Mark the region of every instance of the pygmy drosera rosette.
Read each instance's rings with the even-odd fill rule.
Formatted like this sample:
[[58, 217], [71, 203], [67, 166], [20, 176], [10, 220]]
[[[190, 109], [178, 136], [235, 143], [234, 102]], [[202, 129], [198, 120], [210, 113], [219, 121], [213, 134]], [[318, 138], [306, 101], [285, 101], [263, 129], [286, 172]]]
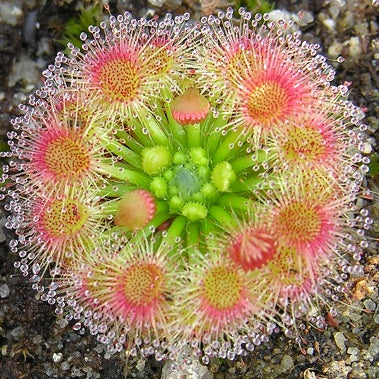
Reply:
[[128, 354], [174, 359], [189, 345], [205, 364], [214, 356], [231, 359], [247, 353], [281, 327], [287, 336], [301, 341], [300, 326], [306, 321], [322, 329], [326, 326], [320, 306], [333, 313], [333, 303], [349, 292], [347, 277], [361, 273], [359, 262], [366, 244], [364, 231], [372, 222], [369, 216], [361, 217], [356, 205], [369, 160], [360, 152], [366, 126], [359, 121], [361, 111], [346, 99], [347, 86], [332, 86], [333, 70], [318, 52], [318, 46], [300, 41], [298, 33], [290, 33], [288, 23], [268, 21], [268, 15], [252, 15], [241, 8], [238, 21], [231, 10], [190, 23], [188, 14], [173, 18], [169, 14], [162, 20], [134, 20], [128, 12], [89, 28], [90, 36], [82, 32], [83, 47], [79, 50], [70, 45], [71, 57], [60, 53], [44, 73], [44, 86], [29, 100], [29, 106], [21, 106], [25, 116], [15, 119], [8, 135], [11, 152], [1, 155], [11, 161], [4, 167], [7, 225], [18, 236], [10, 242], [11, 251], [21, 257], [15, 264], [31, 281], [43, 300], [56, 305], [56, 313], [77, 330], [85, 327], [112, 351], [126, 350]]

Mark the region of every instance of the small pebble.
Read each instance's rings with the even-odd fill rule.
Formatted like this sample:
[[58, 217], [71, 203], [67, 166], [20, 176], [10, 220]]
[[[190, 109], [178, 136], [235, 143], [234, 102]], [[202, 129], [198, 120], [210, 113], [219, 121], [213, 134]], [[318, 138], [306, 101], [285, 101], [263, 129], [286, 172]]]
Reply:
[[43, 337], [40, 335], [38, 335], [34, 337], [33, 338], [32, 340], [33, 344], [37, 344], [36, 345], [41, 343], [43, 341]]
[[190, 350], [188, 348], [188, 351], [184, 353], [183, 357], [179, 358], [178, 366], [181, 367], [177, 369], [173, 369], [173, 363], [171, 360], [167, 360], [163, 366], [161, 378], [164, 379], [180, 379], [184, 378], [203, 379], [212, 379], [213, 375], [206, 366], [201, 365], [200, 361], [194, 357], [189, 354]]
[[[25, 88], [27, 85], [31, 85], [33, 89], [36, 82], [37, 84], [40, 77], [40, 67], [38, 67], [36, 62], [24, 54], [25, 55], [20, 55], [19, 59], [14, 63], [12, 67], [11, 72], [8, 77], [8, 86], [13, 87], [19, 81], [23, 81]], [[30, 89], [26, 88], [25, 91], [30, 93]]]
[[367, 310], [372, 311], [374, 311], [376, 308], [376, 303], [370, 299], [368, 299], [364, 301], [364, 306], [365, 306]]
[[0, 219], [0, 242], [4, 242], [6, 239], [6, 237], [3, 231], [3, 226], [5, 225], [6, 221], [5, 217]]
[[347, 365], [345, 361], [332, 361], [331, 363], [327, 364], [323, 367], [323, 371], [326, 375], [327, 373], [327, 378], [340, 379], [344, 379], [348, 378], [348, 375], [351, 370], [351, 366]]
[[347, 353], [351, 355], [357, 355], [359, 354], [359, 350], [355, 347], [350, 347], [347, 349]]
[[80, 369], [76, 367], [72, 369], [71, 374], [72, 377], [78, 377], [82, 376], [82, 373]]
[[15, 338], [17, 340], [24, 335], [25, 331], [23, 327], [19, 326], [20, 327], [17, 327], [10, 332], [11, 336]]
[[54, 372], [52, 368], [52, 366], [51, 368], [50, 366], [46, 368], [45, 372], [48, 377], [49, 377], [53, 376]]
[[37, 53], [38, 56], [47, 55], [53, 54], [52, 53], [52, 48], [51, 46], [52, 44], [50, 39], [45, 37], [46, 38], [41, 38], [38, 44], [38, 48]]
[[358, 362], [359, 360], [359, 350], [357, 348], [353, 347], [349, 347], [347, 350], [348, 354], [350, 354], [349, 360], [347, 360], [351, 363], [354, 362]]
[[334, 337], [336, 344], [341, 351], [341, 352], [345, 352], [346, 350], [345, 343], [347, 340], [348, 339], [344, 336], [343, 332], [336, 332], [335, 334], [334, 332]]
[[107, 351], [104, 355], [104, 359], [109, 360], [112, 356], [112, 354], [111, 353]]
[[294, 367], [294, 362], [292, 357], [288, 355], [284, 355], [281, 361], [281, 365], [284, 370], [287, 371], [288, 371]]
[[153, 6], [156, 7], [160, 7], [166, 2], [163, 0], [148, 0], [148, 3]]
[[349, 50], [349, 55], [352, 59], [358, 61], [362, 53], [362, 48], [361, 43], [359, 37], [351, 37], [347, 42], [347, 43]]
[[1, 298], [5, 298], [9, 296], [10, 291], [8, 286], [6, 283], [0, 286], [0, 296]]
[[62, 353], [53, 353], [53, 360], [55, 363], [59, 363], [62, 359], [63, 355]]
[[9, 25], [15, 26], [19, 23], [23, 16], [23, 11], [20, 3], [19, 5], [14, 4], [14, 1], [2, 1], [0, 9], [0, 22], [5, 23]]
[[143, 371], [145, 367], [146, 361], [143, 359], [141, 359], [137, 362], [136, 367], [139, 372], [143, 372]]
[[70, 367], [70, 366], [69, 362], [66, 361], [61, 364], [61, 368], [63, 371], [67, 371]]
[[66, 327], [68, 324], [67, 320], [66, 320], [62, 318], [60, 320], [59, 318], [56, 322], [62, 329]]
[[96, 352], [100, 354], [103, 353], [104, 349], [105, 349], [105, 345], [103, 344], [98, 344], [94, 349]]
[[334, 31], [336, 27], [336, 23], [335, 20], [331, 19], [332, 18], [329, 18], [322, 20], [322, 22], [327, 29], [331, 32], [333, 32]]
[[290, 21], [292, 17], [291, 13], [285, 10], [275, 9], [276, 10], [272, 10], [269, 14], [269, 17], [270, 21], [278, 22], [279, 20], [283, 20], [287, 22], [289, 22]]
[[306, 379], [317, 379], [317, 378], [314, 372], [309, 369], [306, 369], [303, 374], [303, 378]]
[[371, 337], [370, 340], [369, 352], [374, 356], [374, 357], [379, 355], [379, 338], [375, 337]]
[[338, 41], [333, 41], [328, 48], [328, 56], [332, 58], [336, 58], [340, 56], [342, 53], [343, 49], [343, 45]]
[[333, 19], [337, 19], [338, 15], [339, 15], [340, 11], [339, 7], [335, 6], [330, 6], [328, 12], [329, 10], [329, 13]]
[[358, 379], [363, 379], [367, 378], [367, 376], [363, 368], [359, 366], [355, 366], [351, 372], [350, 375], [351, 378]]
[[314, 19], [314, 17], [312, 13], [308, 11], [303, 11], [305, 12], [302, 12], [298, 15], [293, 15], [292, 18], [299, 26], [305, 26], [310, 24], [313, 23]]
[[348, 317], [349, 315], [349, 317], [353, 322], [357, 322], [361, 320], [362, 317], [361, 314], [353, 312], [349, 312]]

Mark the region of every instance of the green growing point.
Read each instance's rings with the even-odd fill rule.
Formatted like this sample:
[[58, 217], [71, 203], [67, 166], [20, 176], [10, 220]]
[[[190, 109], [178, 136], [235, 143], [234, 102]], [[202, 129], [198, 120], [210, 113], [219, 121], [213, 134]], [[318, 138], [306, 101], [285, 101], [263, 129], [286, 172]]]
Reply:
[[223, 161], [216, 165], [213, 170], [211, 176], [211, 180], [215, 187], [221, 192], [225, 192], [229, 190], [230, 186], [234, 183], [236, 179], [236, 175], [233, 170], [232, 166], [229, 162]]
[[142, 167], [145, 172], [150, 175], [154, 174], [158, 174], [160, 172], [166, 167], [170, 165], [172, 158], [171, 154], [168, 148], [164, 146], [156, 146], [152, 147], [148, 147], [142, 151]]

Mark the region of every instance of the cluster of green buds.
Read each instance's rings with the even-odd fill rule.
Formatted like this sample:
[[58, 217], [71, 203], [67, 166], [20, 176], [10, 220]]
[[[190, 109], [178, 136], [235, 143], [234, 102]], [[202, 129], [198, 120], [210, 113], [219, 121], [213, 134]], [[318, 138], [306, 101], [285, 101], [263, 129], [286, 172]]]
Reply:
[[356, 206], [369, 161], [363, 154], [366, 126], [360, 122], [362, 111], [346, 99], [348, 87], [331, 85], [335, 73], [315, 45], [300, 41], [299, 34], [290, 32], [290, 23], [270, 21], [268, 15], [253, 15], [241, 8], [237, 18], [231, 9], [192, 23], [188, 14], [173, 18], [169, 13], [161, 20], [133, 19], [129, 13], [110, 18], [80, 36], [83, 43], [80, 49], [68, 44], [71, 54], [58, 53], [54, 63], [43, 72], [44, 84], [20, 109], [25, 113], [12, 121], [13, 130], [8, 133], [10, 152], [1, 153], [10, 163], [3, 168], [2, 198], [6, 198], [7, 226], [17, 234], [9, 248], [20, 257], [15, 264], [30, 281], [42, 300], [54, 305], [56, 314], [76, 330], [86, 329], [113, 352], [126, 349], [127, 354], [176, 359], [187, 347], [206, 364], [212, 356], [231, 359], [251, 351], [278, 330], [301, 342], [301, 331], [308, 322], [321, 330], [327, 325], [322, 313], [336, 314], [334, 303], [349, 293], [348, 277], [362, 273], [360, 260], [367, 245], [364, 232], [373, 223], [366, 210]]

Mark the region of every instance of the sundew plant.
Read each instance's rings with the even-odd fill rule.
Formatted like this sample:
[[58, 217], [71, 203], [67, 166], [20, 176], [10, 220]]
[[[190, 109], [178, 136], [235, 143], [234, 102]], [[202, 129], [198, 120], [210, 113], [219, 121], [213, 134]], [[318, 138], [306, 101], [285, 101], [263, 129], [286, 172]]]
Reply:
[[298, 33], [290, 32], [291, 24], [270, 21], [268, 15], [252, 14], [240, 8], [237, 18], [231, 9], [192, 23], [188, 14], [173, 18], [169, 13], [161, 20], [133, 19], [129, 12], [109, 19], [81, 34], [82, 48], [68, 44], [70, 55], [59, 54], [43, 73], [43, 86], [30, 97], [28, 105], [20, 105], [23, 115], [12, 120], [13, 130], [8, 133], [10, 152], [1, 153], [11, 163], [4, 167], [2, 194], [9, 215], [6, 226], [16, 234], [9, 247], [20, 257], [15, 263], [43, 300], [55, 306], [55, 313], [75, 330], [87, 330], [112, 352], [124, 350], [134, 356], [176, 359], [188, 347], [206, 364], [212, 356], [231, 359], [248, 353], [279, 330], [300, 343], [306, 324], [322, 330], [327, 326], [326, 315], [336, 315], [335, 305], [349, 293], [349, 277], [362, 274], [361, 258], [367, 245], [364, 232], [373, 223], [366, 210], [357, 207], [369, 159], [362, 154], [366, 126], [360, 122], [362, 111], [347, 100], [348, 85], [333, 86], [334, 72], [316, 45], [301, 41]]

